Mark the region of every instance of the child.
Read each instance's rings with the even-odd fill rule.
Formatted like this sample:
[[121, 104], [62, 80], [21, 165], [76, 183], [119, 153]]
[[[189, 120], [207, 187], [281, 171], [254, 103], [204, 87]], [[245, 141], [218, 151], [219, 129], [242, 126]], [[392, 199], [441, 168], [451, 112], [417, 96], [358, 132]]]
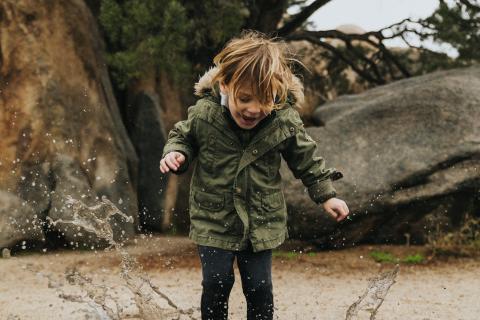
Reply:
[[230, 41], [214, 59], [215, 66], [204, 75], [195, 86], [195, 94], [201, 97], [196, 104], [188, 108], [188, 119], [177, 123], [169, 133], [160, 164], [161, 172], [184, 173], [195, 157], [189, 198], [191, 223], [189, 236], [197, 245], [202, 266], [202, 288], [201, 305], [202, 319], [228, 319], [228, 298], [234, 282], [233, 262], [236, 256], [247, 304], [247, 319], [273, 319], [273, 301], [271, 271], [272, 249], [280, 245], [288, 237], [287, 226], [287, 211], [281, 186], [280, 165], [282, 156], [297, 179], [301, 179], [313, 201], [319, 204], [338, 221], [343, 220], [349, 213], [346, 203], [336, 197], [332, 181], [341, 178], [343, 174], [333, 168], [326, 169], [323, 158], [314, 156], [316, 144], [306, 132], [298, 112], [294, 109], [303, 101], [303, 86], [290, 70], [285, 55], [285, 43], [270, 39], [259, 33], [249, 31]]

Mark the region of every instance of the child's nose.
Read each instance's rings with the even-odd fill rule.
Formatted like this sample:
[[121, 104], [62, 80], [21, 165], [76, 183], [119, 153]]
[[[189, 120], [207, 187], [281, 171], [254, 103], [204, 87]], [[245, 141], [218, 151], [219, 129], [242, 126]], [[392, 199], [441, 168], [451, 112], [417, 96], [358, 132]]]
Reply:
[[251, 116], [254, 117], [258, 115], [261, 111], [260, 107], [256, 106], [251, 106], [246, 109], [247, 116]]

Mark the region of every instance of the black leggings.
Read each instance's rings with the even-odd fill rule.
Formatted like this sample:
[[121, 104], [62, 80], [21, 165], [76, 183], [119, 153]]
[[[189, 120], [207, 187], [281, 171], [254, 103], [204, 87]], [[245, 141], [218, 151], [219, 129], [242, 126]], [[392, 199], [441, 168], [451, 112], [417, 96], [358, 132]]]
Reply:
[[247, 306], [247, 320], [269, 320], [273, 319], [273, 298], [271, 272], [272, 250], [266, 250], [255, 253], [252, 250], [250, 241], [248, 248], [241, 251], [232, 251], [206, 246], [198, 245], [198, 251], [201, 259], [203, 280], [202, 285], [203, 289], [201, 299], [201, 306], [202, 320], [228, 320], [228, 301], [230, 293], [234, 283], [234, 273], [233, 266], [235, 255], [237, 258], [237, 263], [241, 277], [243, 292], [246, 298]]

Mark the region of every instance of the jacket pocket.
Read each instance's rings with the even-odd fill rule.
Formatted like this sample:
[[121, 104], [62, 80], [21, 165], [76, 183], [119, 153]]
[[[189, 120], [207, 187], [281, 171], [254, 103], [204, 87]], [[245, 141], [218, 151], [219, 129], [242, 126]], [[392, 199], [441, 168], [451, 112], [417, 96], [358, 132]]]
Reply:
[[283, 207], [284, 205], [284, 199], [282, 191], [281, 191], [270, 194], [267, 194], [262, 196], [261, 201], [261, 205], [264, 210], [268, 211], [272, 211], [277, 210]]
[[200, 208], [206, 209], [212, 211], [220, 211], [224, 208], [225, 204], [225, 197], [224, 195], [208, 193], [200, 191], [195, 191], [194, 194], [194, 200]]

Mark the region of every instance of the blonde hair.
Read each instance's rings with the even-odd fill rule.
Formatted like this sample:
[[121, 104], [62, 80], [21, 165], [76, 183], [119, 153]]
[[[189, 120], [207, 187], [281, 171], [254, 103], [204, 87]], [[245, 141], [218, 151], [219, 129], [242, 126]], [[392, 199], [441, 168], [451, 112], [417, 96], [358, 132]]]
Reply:
[[225, 46], [221, 52], [214, 57], [214, 63], [218, 69], [218, 73], [213, 77], [211, 85], [221, 82], [232, 86], [234, 99], [238, 99], [238, 92], [240, 88], [245, 86], [250, 85], [254, 96], [258, 99], [264, 110], [269, 112], [273, 109], [277, 109], [281, 108], [283, 104], [287, 102], [289, 91], [293, 93], [296, 104], [300, 105], [303, 101], [304, 97], [303, 92], [303, 86], [298, 78], [294, 76], [288, 63], [300, 61], [288, 56], [287, 44], [277, 38], [269, 38], [264, 34], [254, 31], [248, 30], [243, 32], [239, 37], [231, 39]]

